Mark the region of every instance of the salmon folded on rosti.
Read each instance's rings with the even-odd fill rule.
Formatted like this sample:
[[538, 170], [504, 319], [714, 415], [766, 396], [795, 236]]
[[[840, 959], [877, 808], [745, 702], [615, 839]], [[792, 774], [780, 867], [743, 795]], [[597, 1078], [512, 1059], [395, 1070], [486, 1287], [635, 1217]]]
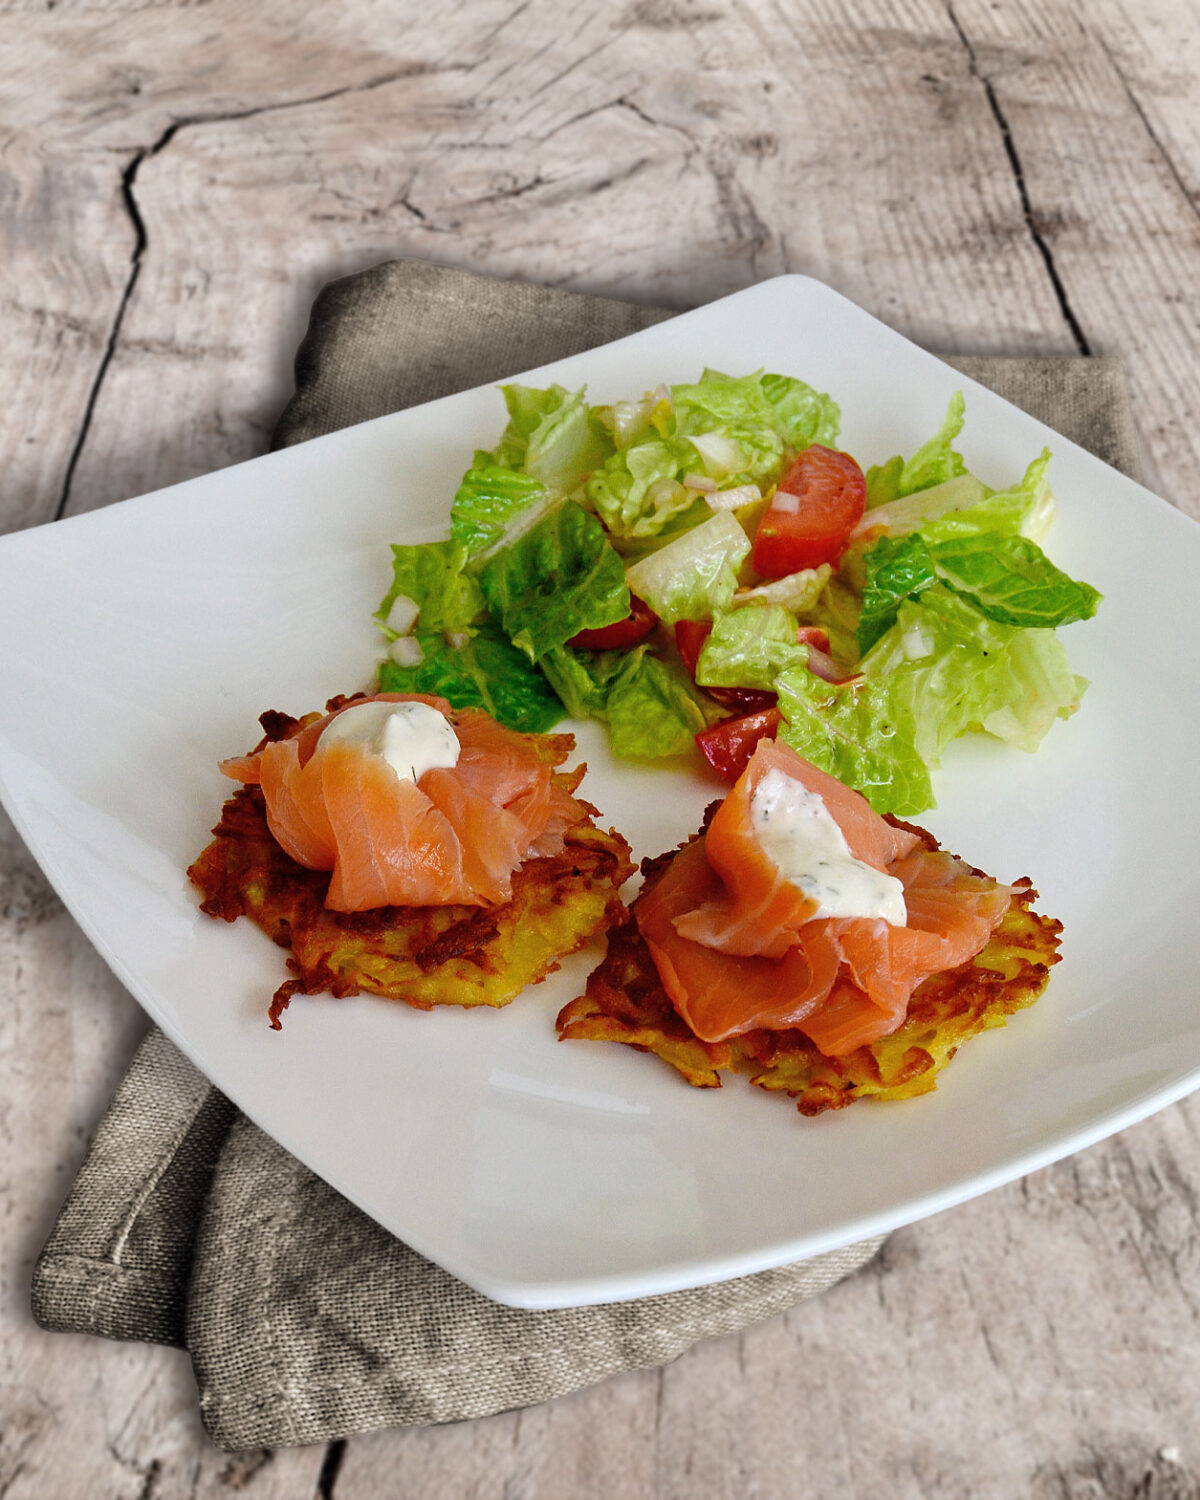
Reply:
[[[719, 1086], [721, 1069], [749, 1071], [755, 1084], [796, 1097], [804, 1115], [842, 1107], [866, 1096], [897, 1098], [927, 1092], [962, 1041], [1036, 1000], [1056, 959], [1060, 924], [1030, 910], [1036, 895], [1027, 879], [1005, 886], [946, 852], [924, 830], [875, 814], [865, 799], [776, 741], [765, 740], [725, 801], [710, 808], [705, 828], [677, 851], [645, 862], [643, 886], [625, 923], [610, 935], [607, 958], [589, 978], [586, 993], [563, 1009], [558, 1020], [560, 1038], [617, 1040], [656, 1053], [697, 1086]], [[809, 889], [784, 875], [756, 823], [756, 795], [780, 785], [781, 776], [807, 805], [818, 799], [837, 827], [846, 861], [860, 873], [877, 871], [898, 903], [891, 916], [828, 914]]]
[[[586, 768], [558, 770], [575, 746], [572, 735], [526, 735], [504, 728], [478, 709], [452, 710], [444, 700], [422, 695], [381, 694], [331, 700], [326, 712], [296, 720], [276, 712], [263, 715], [264, 738], [251, 754], [222, 762], [223, 773], [244, 784], [226, 804], [213, 841], [187, 873], [203, 894], [202, 911], [230, 922], [245, 914], [289, 952], [294, 976], [277, 990], [269, 1012], [273, 1026], [295, 993], [355, 994], [362, 989], [424, 1009], [440, 1004], [502, 1006], [557, 967], [559, 961], [625, 916], [617, 891], [633, 869], [625, 840], [594, 825], [595, 809], [575, 795]], [[421, 705], [442, 715], [455, 743], [453, 764], [436, 764], [404, 776], [373, 747], [330, 730], [344, 713], [368, 704]]]

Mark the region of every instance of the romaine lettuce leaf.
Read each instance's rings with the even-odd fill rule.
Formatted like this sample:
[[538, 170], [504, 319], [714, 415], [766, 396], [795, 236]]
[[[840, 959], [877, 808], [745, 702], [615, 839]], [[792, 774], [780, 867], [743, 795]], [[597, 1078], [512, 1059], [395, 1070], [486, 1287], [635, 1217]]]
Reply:
[[1047, 629], [1093, 617], [1102, 595], [1087, 583], [1072, 579], [1050, 562], [1037, 544], [1020, 535], [988, 534], [950, 538], [928, 548], [937, 576], [991, 620], [1018, 627]]
[[699, 466], [699, 458], [691, 444], [677, 438], [664, 438], [652, 430], [610, 458], [588, 481], [587, 496], [610, 531], [621, 537], [653, 537], [693, 510], [698, 516], [706, 513], [706, 507], [681, 483], [681, 476]]
[[775, 408], [765, 394], [759, 374], [732, 377], [707, 368], [698, 383], [672, 387], [676, 438], [715, 433], [735, 444], [740, 451], [740, 461], [725, 461], [721, 466], [727, 474], [743, 474], [752, 480], [775, 479], [782, 465], [784, 440], [778, 427]]
[[614, 753], [623, 757], [660, 757], [686, 754], [694, 749], [694, 734], [706, 726], [706, 718], [689, 684], [663, 660], [651, 654], [644, 645], [620, 654], [624, 659], [609, 685], [604, 712]]
[[822, 564], [814, 569], [806, 569], [771, 580], [752, 588], [738, 590], [732, 601], [732, 607], [739, 608], [761, 602], [779, 604], [798, 615], [812, 611], [816, 606], [833, 573], [830, 564]]
[[443, 696], [455, 707], [479, 707], [513, 730], [544, 734], [563, 717], [563, 707], [545, 678], [490, 620], [453, 646], [441, 632], [416, 632], [425, 658], [416, 666], [401, 666], [391, 659], [383, 661], [379, 670], [379, 691], [427, 693]]
[[1067, 717], [1077, 708], [1086, 683], [1070, 671], [1061, 645], [1051, 631], [1023, 629], [988, 619], [942, 584], [932, 584], [915, 600], [902, 601], [895, 622], [860, 662], [864, 680], [856, 687], [832, 687], [802, 668], [788, 668], [775, 682], [786, 725], [781, 735], [789, 745], [866, 795], [876, 811], [912, 816], [934, 805], [929, 773], [939, 765], [947, 744], [970, 728], [982, 728], [1026, 750], [1034, 750], [1056, 717]]
[[778, 673], [807, 660], [807, 648], [798, 644], [796, 618], [779, 604], [762, 603], [730, 610], [717, 616], [700, 652], [696, 666], [696, 682], [703, 687], [716, 686], [752, 688], [773, 691]]
[[510, 420], [495, 450], [488, 454], [476, 454], [476, 467], [484, 457], [488, 465], [521, 470], [544, 483], [552, 493], [561, 496], [573, 493], [613, 450], [613, 444], [596, 415], [587, 405], [585, 389], [570, 393], [558, 385], [543, 389], [513, 384], [501, 387]]
[[899, 537], [882, 539], [864, 553], [865, 582], [857, 634], [859, 651], [866, 654], [893, 623], [902, 599], [913, 598], [940, 580], [990, 620], [1013, 626], [1047, 629], [1092, 617], [1101, 597], [1091, 585], [1071, 579], [1048, 560], [1037, 544], [1022, 535], [969, 531], [935, 540], [930, 538], [931, 528]]
[[893, 623], [900, 605], [905, 598], [919, 594], [938, 581], [932, 558], [921, 534], [913, 533], [899, 538], [883, 538], [864, 554], [865, 582], [862, 598], [862, 606], [857, 628], [858, 653], [865, 655]]
[[1048, 630], [1027, 631], [983, 616], [967, 601], [940, 584], [901, 604], [896, 622], [860, 663], [867, 680], [860, 692], [877, 690], [875, 683], [883, 684], [900, 720], [906, 724], [919, 754], [932, 766], [938, 765], [947, 744], [971, 727], [1011, 726], [1000, 736], [1033, 750], [1056, 717], [1066, 717], [1077, 708], [1085, 683], [1068, 670], [1062, 646]]
[[960, 390], [951, 399], [943, 423], [936, 433], [904, 463], [900, 476], [898, 490], [900, 497], [943, 483], [968, 471], [960, 454], [952, 446], [963, 426], [966, 404]]
[[419, 610], [415, 626], [422, 631], [462, 631], [484, 611], [484, 601], [478, 585], [463, 569], [465, 554], [461, 544], [453, 539], [425, 544], [393, 546], [393, 583], [375, 615], [385, 625], [393, 605], [401, 597], [411, 600]]
[[967, 472], [944, 482], [909, 495], [887, 498], [866, 512], [855, 530], [859, 533], [875, 533], [882, 529], [893, 538], [918, 530], [927, 531], [934, 520], [950, 513], [960, 513], [976, 507], [986, 498], [987, 491], [979, 480]]
[[1046, 476], [1051, 456], [1048, 447], [1029, 464], [1020, 483], [1006, 490], [988, 494], [982, 492], [978, 500], [956, 508], [949, 508], [918, 522], [922, 534], [931, 543], [988, 532], [1009, 535], [1019, 534], [1040, 543], [1047, 531], [1055, 513], [1055, 502]]
[[597, 518], [568, 500], [512, 543], [495, 553], [480, 570], [479, 580], [488, 609], [516, 645], [534, 661], [582, 630], [599, 628], [625, 618], [631, 607], [623, 562], [608, 541]]
[[964, 461], [952, 446], [964, 423], [965, 403], [961, 390], [952, 397], [944, 420], [938, 431], [907, 460], [898, 455], [881, 465], [872, 466], [866, 471], [867, 511], [942, 484], [967, 473]]
[[737, 584], [737, 570], [751, 550], [751, 543], [737, 520], [728, 512], [720, 512], [632, 565], [626, 574], [629, 589], [645, 601], [666, 624], [674, 624], [681, 619], [706, 619], [729, 607]]
[[613, 751], [619, 756], [656, 758], [687, 753], [692, 747], [694, 733], [706, 726], [706, 716], [690, 683], [663, 660], [651, 654], [645, 642], [631, 650], [593, 653], [560, 646], [549, 652], [538, 662], [572, 717], [592, 717], [606, 722]]
[[762, 390], [773, 410], [775, 426], [789, 448], [799, 450], [813, 444], [836, 448], [840, 423], [840, 409], [829, 395], [818, 392], [799, 379], [765, 372], [760, 378]]
[[451, 507], [450, 524], [452, 538], [461, 545], [468, 557], [480, 555], [499, 544], [517, 521], [528, 513], [540, 513], [550, 500], [550, 491], [538, 478], [493, 464], [478, 465], [478, 459], [487, 455], [476, 454], [477, 465], [464, 475]]
[[495, 466], [510, 469], [523, 468], [530, 439], [543, 420], [561, 407], [568, 394], [565, 388], [556, 384], [548, 388], [538, 388], [515, 384], [500, 386], [508, 413], [508, 422], [495, 448], [489, 451], [476, 451], [475, 467]]
[[883, 464], [870, 466], [865, 472], [866, 490], [866, 510], [870, 511], [879, 506], [893, 502], [900, 497], [900, 481], [904, 466], [903, 455], [895, 455]]
[[983, 717], [981, 724], [983, 730], [1029, 753], [1035, 752], [1056, 718], [1068, 718], [1078, 707], [1088, 684], [1086, 679], [1070, 670], [1064, 646], [1052, 631], [1024, 630], [1017, 633], [1003, 659], [993, 670], [1008, 677], [1009, 683], [1001, 694], [1003, 704]]
[[569, 716], [578, 719], [594, 718], [603, 720], [608, 688], [617, 667], [615, 658], [625, 654], [616, 652], [595, 653], [562, 645], [550, 648], [539, 659], [538, 666], [556, 692]]
[[799, 665], [784, 671], [775, 682], [784, 721], [779, 738], [819, 767], [864, 794], [876, 812], [912, 816], [935, 805], [928, 767], [915, 748], [909, 725], [897, 716], [884, 683], [858, 689], [831, 685]]

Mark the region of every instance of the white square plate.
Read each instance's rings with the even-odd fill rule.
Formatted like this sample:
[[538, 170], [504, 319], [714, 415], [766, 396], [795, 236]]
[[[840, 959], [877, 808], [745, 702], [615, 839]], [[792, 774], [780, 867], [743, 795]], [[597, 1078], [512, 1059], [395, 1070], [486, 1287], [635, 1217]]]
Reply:
[[[229, 788], [215, 762], [252, 745], [262, 709], [303, 713], [368, 682], [380, 647], [370, 614], [388, 583], [391, 543], [444, 536], [450, 498], [474, 447], [493, 443], [504, 417], [496, 391], [479, 387], [89, 515], [0, 539], [0, 793], [17, 826], [88, 936], [158, 1024], [250, 1117], [344, 1194], [426, 1256], [498, 1301], [543, 1309], [661, 1292], [786, 1263], [910, 1222], [1078, 1149], [1184, 1095], [1200, 1083], [1200, 800], [1195, 793], [1200, 741], [1200, 528], [1146, 491], [813, 281], [786, 276], [524, 377], [587, 386], [594, 400], [632, 396], [660, 382], [693, 381], [706, 364], [739, 374], [762, 366], [799, 376], [834, 395], [843, 408], [842, 444], [866, 465], [914, 448], [935, 430], [955, 389], [967, 391], [964, 457], [986, 483], [1007, 485], [1047, 442], [1061, 511], [1047, 546], [1057, 564], [1105, 592], [1098, 618], [1065, 632], [1073, 666], [1093, 680], [1081, 713], [1056, 727], [1033, 758], [979, 736], [954, 747], [936, 784], [941, 806], [924, 820], [951, 849], [1003, 879], [1031, 874], [1045, 910], [1065, 922], [1063, 957], [1040, 1004], [965, 1048], [932, 1096], [898, 1105], [866, 1104], [812, 1121], [737, 1079], [719, 1093], [692, 1090], [662, 1063], [620, 1045], [557, 1043], [552, 1022], [599, 954], [583, 954], [504, 1011], [416, 1011], [370, 998], [294, 1000], [281, 1035], [268, 1030], [264, 1008], [283, 975], [283, 954], [246, 921], [230, 927], [203, 917], [183, 871], [203, 846]], [[592, 766], [584, 791], [644, 856], [671, 847], [692, 830], [717, 788], [703, 773], [614, 763], [593, 725], [579, 728], [580, 752]]]

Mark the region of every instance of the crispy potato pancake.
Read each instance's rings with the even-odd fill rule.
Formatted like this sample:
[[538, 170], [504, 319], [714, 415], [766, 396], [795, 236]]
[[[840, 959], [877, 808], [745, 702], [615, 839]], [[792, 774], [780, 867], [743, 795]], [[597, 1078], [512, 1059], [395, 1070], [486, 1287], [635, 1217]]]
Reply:
[[[292, 955], [287, 963], [294, 975], [275, 992], [268, 1015], [275, 1030], [293, 994], [329, 992], [338, 998], [366, 991], [425, 1010], [439, 1004], [503, 1006], [558, 967], [558, 961], [625, 917], [617, 892], [633, 870], [628, 843], [617, 833], [603, 831], [588, 820], [567, 831], [561, 854], [526, 861], [512, 876], [512, 900], [498, 907], [463, 906], [389, 907], [358, 913], [335, 912], [323, 905], [331, 874], [304, 868], [281, 849], [267, 827], [263, 794], [257, 786], [246, 786], [226, 801], [214, 838], [187, 873], [202, 894], [201, 911], [229, 922], [245, 915]], [[560, 765], [575, 745], [572, 735], [527, 736], [550, 766]], [[283, 736], [297, 723], [281, 715], [263, 715], [269, 739]], [[568, 774], [553, 772], [555, 784], [573, 794], [585, 770], [581, 767]]]
[[[1030, 909], [1037, 894], [1026, 877], [1014, 883], [1011, 905], [982, 951], [967, 964], [925, 980], [914, 992], [906, 1020], [896, 1032], [840, 1058], [827, 1057], [799, 1030], [756, 1030], [715, 1045], [701, 1042], [681, 1019], [663, 987], [632, 910], [622, 925], [610, 932], [606, 959], [589, 977], [585, 994], [569, 1003], [558, 1016], [559, 1038], [618, 1041], [658, 1055], [695, 1087], [720, 1087], [722, 1069], [748, 1073], [752, 1084], [796, 1098], [799, 1112], [807, 1117], [846, 1107], [862, 1098], [903, 1099], [933, 1090], [938, 1076], [964, 1041], [984, 1030], [1005, 1024], [1008, 1016], [1036, 1001], [1048, 982], [1050, 966], [1057, 962], [1061, 924]], [[643, 862], [646, 885], [652, 885], [675, 857], [674, 852]], [[937, 842], [916, 828], [931, 849]]]

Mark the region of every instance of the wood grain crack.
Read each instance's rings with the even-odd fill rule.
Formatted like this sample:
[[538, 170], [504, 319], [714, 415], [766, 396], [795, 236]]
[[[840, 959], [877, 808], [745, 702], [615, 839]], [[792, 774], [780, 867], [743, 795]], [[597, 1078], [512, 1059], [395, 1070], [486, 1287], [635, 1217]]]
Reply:
[[1031, 238], [1041, 257], [1061, 312], [1080, 354], [1087, 356], [1093, 353], [1090, 344], [1072, 307], [1049, 244], [1041, 231], [1032, 205], [1024, 172], [1011, 130], [991, 80], [981, 71], [974, 47], [960, 21], [953, 4], [947, 1], [946, 12], [967, 56], [969, 72], [982, 86], [991, 112], [1000, 131], [1005, 151], [1014, 179], [1025, 223]]
[[235, 122], [266, 114], [321, 104], [348, 95], [366, 93], [406, 79], [436, 71], [459, 71], [464, 65], [450, 64], [437, 68], [421, 64], [399, 67], [358, 84], [352, 84], [295, 99], [273, 101], [239, 110], [220, 111], [183, 117], [169, 124], [152, 144], [137, 151], [124, 169], [121, 179], [121, 198], [135, 235], [129, 262], [129, 270], [85, 404], [79, 427], [65, 469], [63, 482], [53, 519], [61, 519], [68, 508], [74, 476], [90, 431], [100, 393], [116, 350], [122, 326], [137, 281], [148, 245], [148, 233], [133, 189], [143, 162], [161, 154], [181, 130], [200, 125]]
[[317, 1481], [316, 1490], [317, 1500], [333, 1500], [337, 1478], [343, 1463], [347, 1444], [344, 1438], [332, 1442], [328, 1445]]
[[1102, 39], [1100, 45], [1129, 103], [1192, 214], [1200, 220], [1200, 203], [1186, 182], [1173, 156], [1156, 130], [1111, 49]]

